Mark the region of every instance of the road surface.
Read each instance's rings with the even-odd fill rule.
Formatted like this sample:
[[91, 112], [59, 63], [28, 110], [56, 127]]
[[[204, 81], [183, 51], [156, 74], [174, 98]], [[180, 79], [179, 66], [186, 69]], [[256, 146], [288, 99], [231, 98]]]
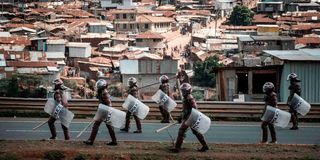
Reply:
[[[213, 121], [211, 127], [205, 135], [206, 140], [210, 143], [239, 143], [243, 144], [250, 143], [257, 143], [260, 139], [260, 122], [217, 122]], [[13, 140], [40, 140], [50, 138], [50, 133], [47, 124], [34, 131], [31, 129], [47, 119], [23, 118], [0, 118], [0, 139]], [[277, 127], [276, 128], [278, 143], [285, 144], [320, 144], [320, 123], [301, 123], [299, 130], [293, 131], [286, 128], [285, 129]], [[131, 128], [130, 133], [125, 133], [118, 130], [120, 129], [115, 129], [117, 137], [119, 141], [137, 141], [160, 142], [170, 142], [171, 138], [166, 130], [159, 133], [155, 133], [156, 130], [168, 124], [162, 124], [155, 121], [143, 121], [142, 125], [143, 133], [141, 134], [137, 134], [131, 133], [136, 129], [134, 120], [131, 120]], [[88, 138], [91, 131], [91, 127], [85, 132], [83, 134], [80, 138], [76, 139], [76, 135], [87, 125], [88, 125], [90, 120], [86, 119], [76, 119], [70, 126], [71, 139], [76, 140], [84, 140]], [[97, 138], [97, 140], [105, 141], [109, 141], [110, 139], [105, 125], [101, 125]], [[179, 125], [176, 125], [168, 130], [171, 136], [175, 139], [177, 135]], [[186, 142], [198, 142], [190, 130], [187, 133]], [[56, 126], [58, 133], [58, 139], [63, 139], [63, 134], [59, 121], [56, 121]]]

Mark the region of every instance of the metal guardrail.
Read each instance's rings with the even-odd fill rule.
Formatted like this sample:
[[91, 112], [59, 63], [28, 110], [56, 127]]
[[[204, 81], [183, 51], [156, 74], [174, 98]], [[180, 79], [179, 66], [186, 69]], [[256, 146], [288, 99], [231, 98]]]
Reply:
[[[260, 117], [263, 111], [264, 107], [264, 102], [229, 102], [213, 101], [197, 101], [198, 109], [202, 112], [210, 117], [221, 118], [255, 118]], [[5, 111], [19, 111], [32, 112], [43, 111], [44, 106], [47, 100], [46, 99], [30, 98], [22, 98], [0, 97], [0, 112]], [[75, 99], [68, 101], [70, 110], [77, 115], [94, 115], [97, 109], [98, 103], [98, 99]], [[313, 119], [320, 119], [320, 103], [313, 103], [310, 112], [305, 116], [300, 118]], [[150, 107], [150, 111], [148, 115], [151, 118], [162, 116], [159, 111], [158, 106], [155, 102], [148, 100], [144, 101], [144, 103]], [[122, 110], [124, 110], [122, 107], [124, 100], [112, 100], [112, 107]], [[174, 117], [179, 116], [181, 112], [181, 101], [177, 101], [178, 107], [171, 112], [171, 115]], [[284, 103], [279, 103], [278, 105], [279, 109], [287, 110], [290, 108]]]

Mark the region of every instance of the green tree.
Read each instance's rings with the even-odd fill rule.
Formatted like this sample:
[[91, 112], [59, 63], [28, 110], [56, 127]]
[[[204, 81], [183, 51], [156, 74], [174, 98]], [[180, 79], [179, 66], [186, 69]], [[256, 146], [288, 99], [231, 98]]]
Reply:
[[194, 75], [193, 79], [194, 83], [200, 86], [207, 87], [215, 87], [216, 79], [215, 75], [214, 73], [210, 73], [210, 70], [214, 68], [215, 67], [220, 67], [224, 65], [218, 63], [218, 58], [213, 56], [209, 56], [211, 57], [207, 57], [203, 63], [198, 61], [196, 62], [195, 63], [193, 67]]
[[238, 5], [234, 7], [230, 17], [230, 22], [232, 25], [236, 25], [247, 26], [252, 24], [252, 22], [254, 14], [248, 7], [240, 5]]

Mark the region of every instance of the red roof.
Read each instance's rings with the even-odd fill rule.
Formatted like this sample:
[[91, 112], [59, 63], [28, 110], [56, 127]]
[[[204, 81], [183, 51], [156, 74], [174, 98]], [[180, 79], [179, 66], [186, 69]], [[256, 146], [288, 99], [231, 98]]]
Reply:
[[146, 32], [142, 33], [136, 36], [136, 39], [164, 39], [164, 37], [157, 33], [149, 32]]
[[276, 20], [270, 18], [265, 15], [261, 14], [256, 14], [258, 15], [254, 15], [253, 20], [252, 22], [255, 23], [265, 23], [263, 24], [268, 23], [270, 24], [271, 22], [272, 24], [276, 23]]
[[56, 62], [52, 61], [39, 61], [35, 62], [31, 61], [7, 61], [7, 66], [12, 67], [33, 67], [35, 68], [40, 67], [44, 67], [51, 66], [56, 67], [58, 66]]
[[233, 30], [256, 30], [257, 28], [257, 26], [232, 26], [224, 25], [219, 27], [222, 29]]
[[11, 28], [26, 27], [32, 29], [33, 29], [36, 27], [32, 24], [28, 24], [14, 23], [8, 23], [4, 25], [6, 28]]
[[23, 45], [27, 46], [31, 44], [31, 43], [30, 39], [26, 37], [16, 36], [12, 36], [10, 37], [0, 37], [0, 44], [12, 44]]
[[299, 44], [320, 44], [320, 37], [304, 37], [300, 38], [296, 38], [296, 43]]

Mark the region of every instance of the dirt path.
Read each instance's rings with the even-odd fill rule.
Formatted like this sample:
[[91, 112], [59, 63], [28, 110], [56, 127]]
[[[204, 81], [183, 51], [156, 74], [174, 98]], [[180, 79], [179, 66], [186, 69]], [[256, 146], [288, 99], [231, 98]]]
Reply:
[[11, 159], [17, 158], [18, 159], [43, 159], [47, 151], [57, 150], [60, 154], [65, 156], [65, 159], [75, 159], [75, 157], [81, 157], [87, 159], [119, 159], [123, 160], [138, 159], [169, 159], [173, 160], [196, 159], [243, 159], [320, 159], [320, 146], [314, 145], [271, 145], [249, 144], [244, 145], [236, 144], [209, 144], [210, 150], [205, 153], [200, 153], [195, 150], [201, 146], [198, 144], [187, 143], [189, 144], [183, 144], [183, 148], [180, 153], [177, 154], [169, 152], [169, 148], [173, 145], [169, 143], [155, 143], [133, 142], [120, 142], [119, 145], [114, 147], [106, 146], [104, 142], [98, 142], [93, 145], [95, 146], [87, 146], [78, 141], [71, 141], [67, 142], [63, 141], [0, 141], [0, 159], [8, 158]]

